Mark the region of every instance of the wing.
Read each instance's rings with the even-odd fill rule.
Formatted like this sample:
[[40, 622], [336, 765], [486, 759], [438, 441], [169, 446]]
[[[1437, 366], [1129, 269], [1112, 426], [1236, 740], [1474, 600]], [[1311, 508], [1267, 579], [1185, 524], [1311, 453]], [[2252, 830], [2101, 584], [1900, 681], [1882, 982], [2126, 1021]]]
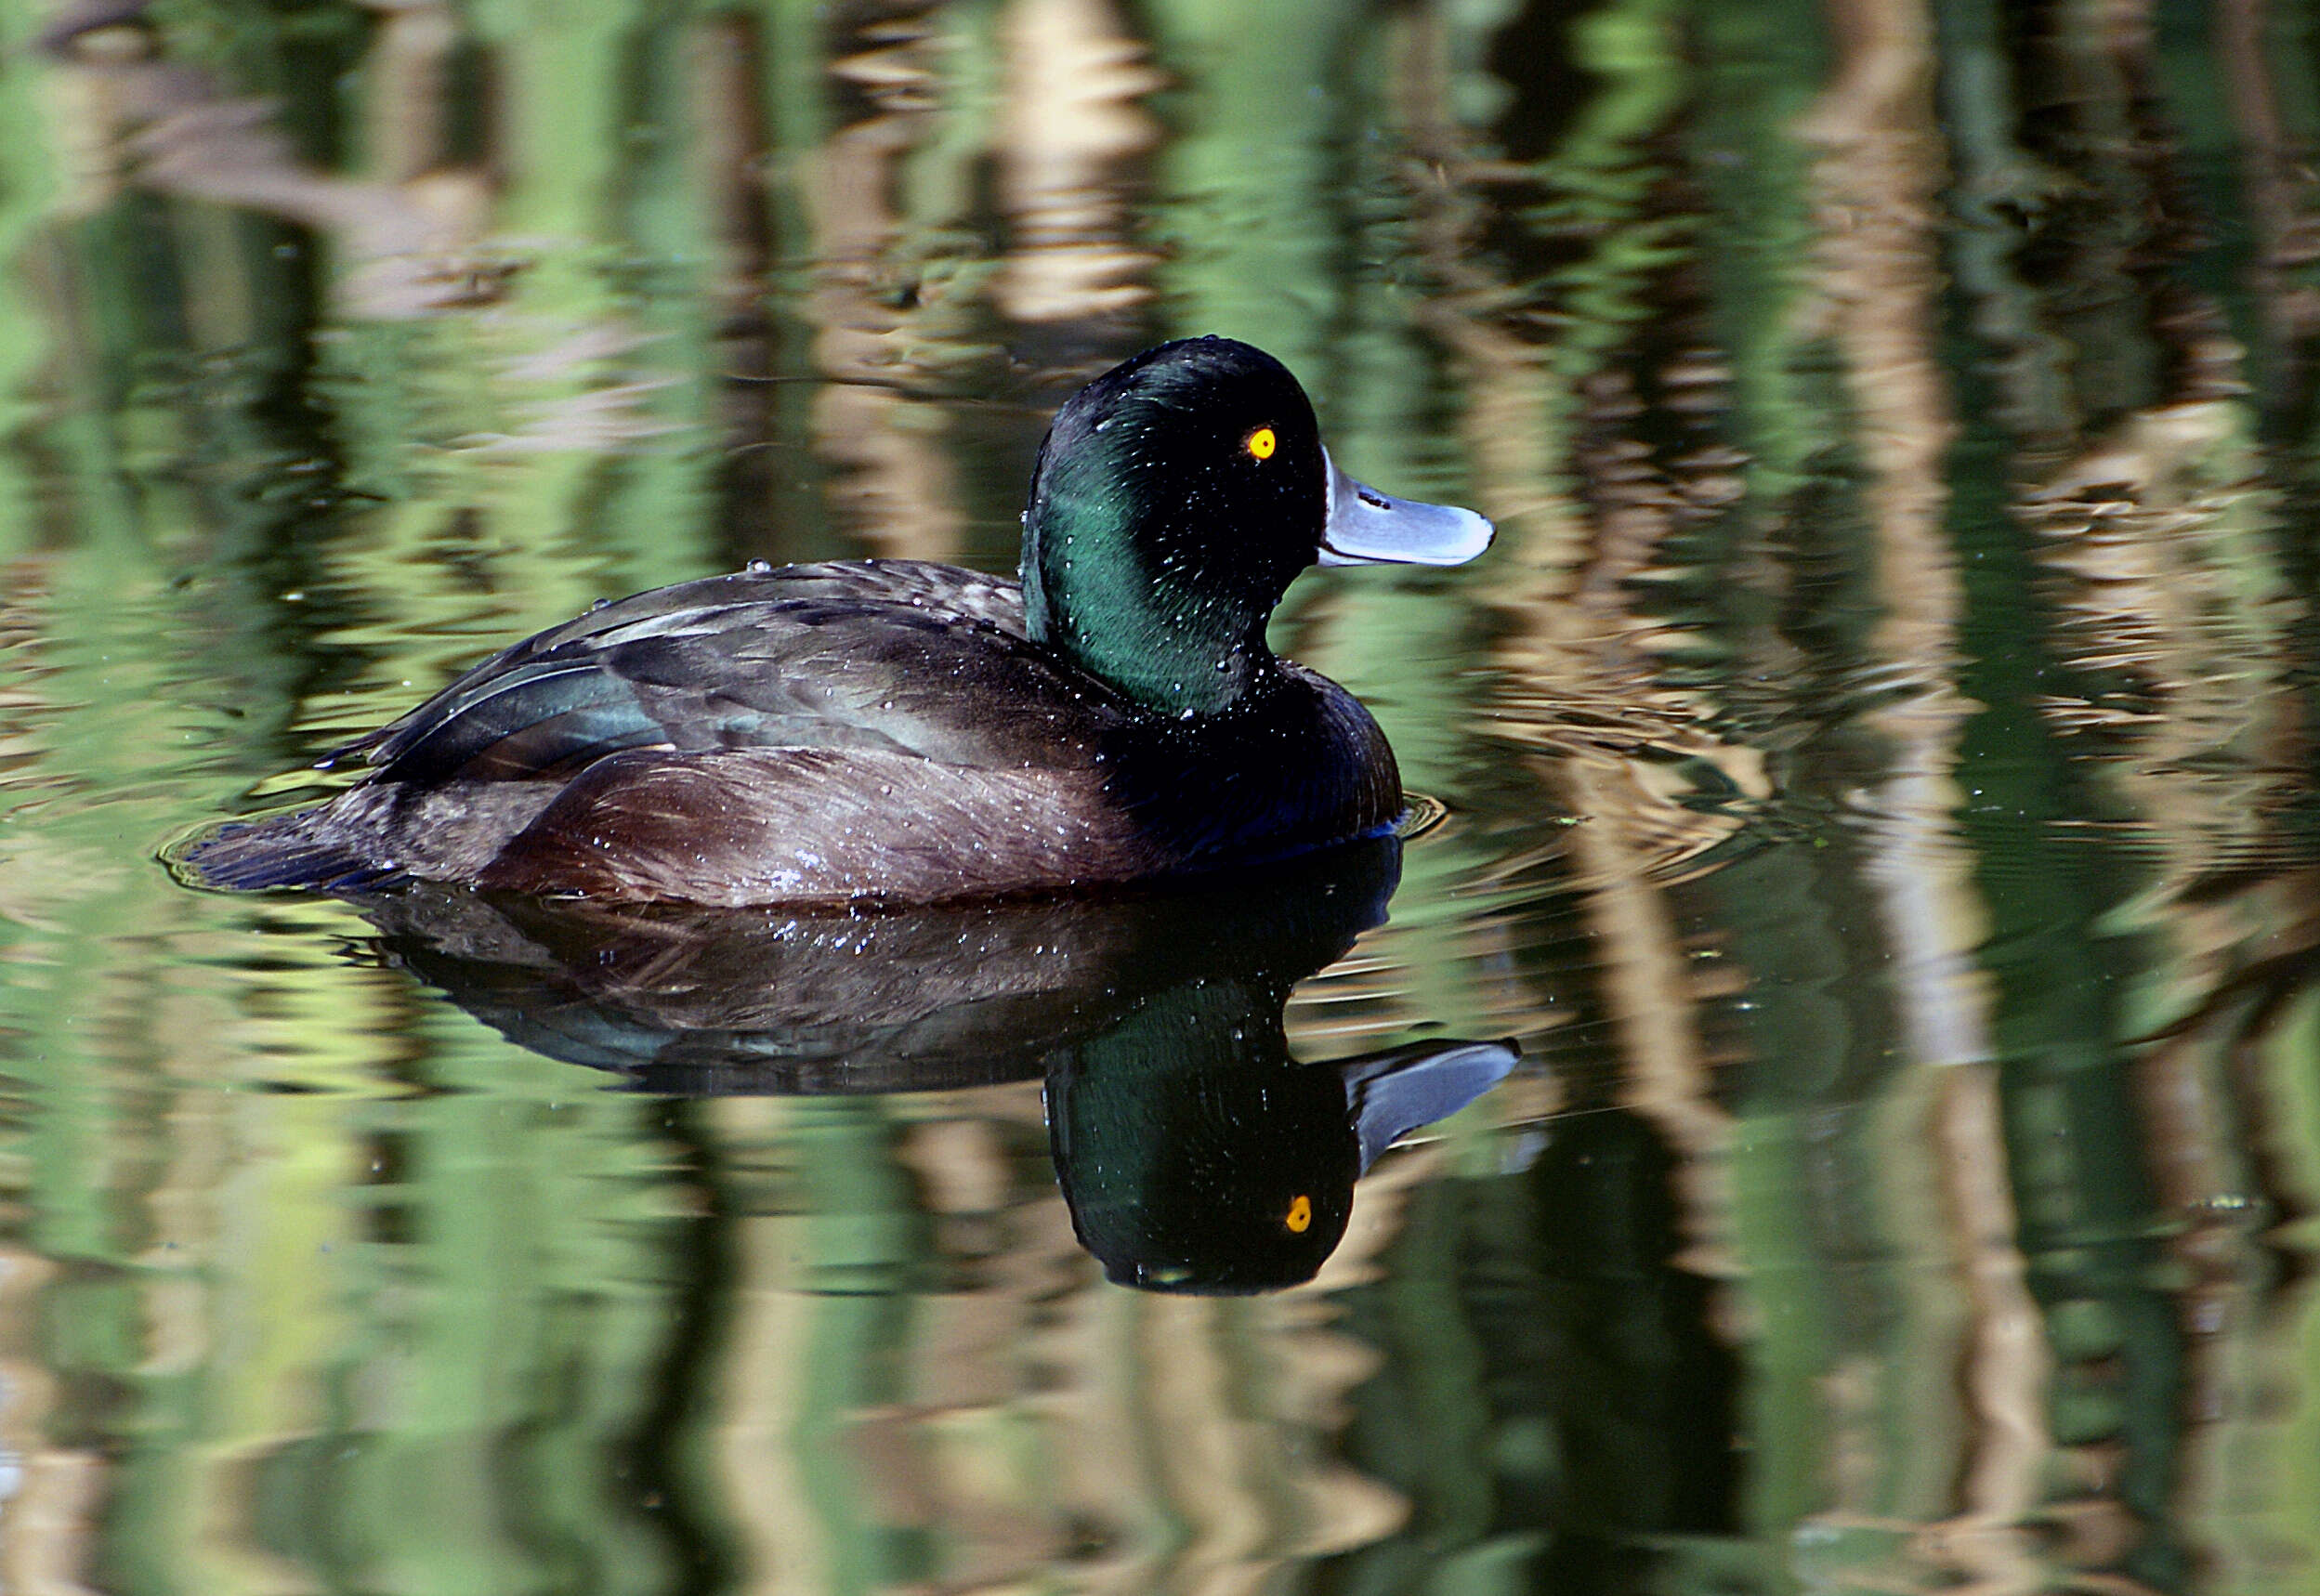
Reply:
[[416, 710], [335, 754], [367, 753], [376, 779], [411, 782], [563, 777], [621, 750], [649, 749], [692, 753], [765, 747], [903, 752], [974, 769], [1075, 762], [1122, 713], [1106, 692], [1059, 667], [1024, 634], [1016, 584], [955, 568], [914, 562], [873, 561], [790, 567], [679, 584], [601, 607], [490, 657]]

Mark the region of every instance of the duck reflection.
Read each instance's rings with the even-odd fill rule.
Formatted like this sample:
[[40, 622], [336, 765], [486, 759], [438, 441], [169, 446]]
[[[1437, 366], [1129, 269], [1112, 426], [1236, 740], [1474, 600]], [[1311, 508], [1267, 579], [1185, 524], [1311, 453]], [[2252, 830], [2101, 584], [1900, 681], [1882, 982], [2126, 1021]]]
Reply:
[[1291, 987], [1342, 955], [1362, 931], [1382, 922], [1399, 873], [1399, 843], [1388, 837], [1226, 883], [1121, 896], [970, 903], [861, 913], [619, 905], [486, 894], [419, 883], [356, 903], [381, 932], [379, 948], [520, 1046], [623, 1076], [638, 1089], [673, 1095], [859, 1093], [952, 1090], [1043, 1076], [1055, 1168], [1081, 1239], [1114, 1281], [1148, 1289], [1214, 1294], [1278, 1289], [1311, 1278], [1344, 1234], [1355, 1181], [1397, 1137], [1461, 1108], [1506, 1075], [1518, 1056], [1509, 1044], [1440, 1040], [1319, 1065], [1291, 1056], [1282, 1015]]

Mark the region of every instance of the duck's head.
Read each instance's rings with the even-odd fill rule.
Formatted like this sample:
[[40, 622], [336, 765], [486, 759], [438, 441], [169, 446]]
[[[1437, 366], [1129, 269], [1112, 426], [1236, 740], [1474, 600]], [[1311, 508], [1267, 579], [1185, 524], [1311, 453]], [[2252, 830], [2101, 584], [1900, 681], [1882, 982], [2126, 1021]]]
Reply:
[[1471, 510], [1392, 499], [1344, 476], [1322, 445], [1310, 400], [1279, 361], [1247, 344], [1212, 336], [1164, 344], [1091, 381], [1059, 410], [1040, 452], [1025, 522], [1022, 572], [1029, 633], [1149, 710], [1206, 713], [1229, 706], [1270, 661], [1264, 636], [1266, 621], [1297, 573], [1314, 563], [1459, 564], [1483, 552], [1494, 533], [1489, 522]]

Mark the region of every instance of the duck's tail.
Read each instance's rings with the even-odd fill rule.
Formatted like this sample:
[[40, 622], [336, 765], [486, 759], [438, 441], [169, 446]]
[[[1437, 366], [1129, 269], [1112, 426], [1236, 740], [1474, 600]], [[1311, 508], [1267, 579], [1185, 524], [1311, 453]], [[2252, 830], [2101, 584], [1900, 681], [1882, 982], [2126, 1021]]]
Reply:
[[348, 836], [344, 827], [333, 827], [325, 805], [249, 820], [231, 822], [212, 829], [164, 851], [164, 857], [177, 874], [190, 884], [217, 890], [252, 891], [287, 888], [349, 893], [380, 884], [402, 873], [361, 846], [363, 839]]

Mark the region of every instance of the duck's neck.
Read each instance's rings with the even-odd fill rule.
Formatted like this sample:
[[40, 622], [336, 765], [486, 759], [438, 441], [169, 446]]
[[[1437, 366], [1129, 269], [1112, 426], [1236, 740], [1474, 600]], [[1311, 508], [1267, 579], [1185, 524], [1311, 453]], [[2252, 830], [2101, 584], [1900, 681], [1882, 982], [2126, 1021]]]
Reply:
[[1037, 502], [1027, 515], [1022, 572], [1028, 634], [1151, 713], [1195, 716], [1221, 712], [1241, 700], [1276, 663], [1264, 639], [1274, 595], [1252, 595], [1234, 583], [1209, 580], [1150, 551], [1167, 549], [1173, 540], [1132, 537], [1124, 517], [1104, 503], [1076, 505], [1068, 520]]

